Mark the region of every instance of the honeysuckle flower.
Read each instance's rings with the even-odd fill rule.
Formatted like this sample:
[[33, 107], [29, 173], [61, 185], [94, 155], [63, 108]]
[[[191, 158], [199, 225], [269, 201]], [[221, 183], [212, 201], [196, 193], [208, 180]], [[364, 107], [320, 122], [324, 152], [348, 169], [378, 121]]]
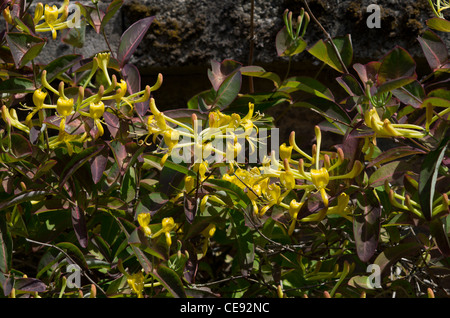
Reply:
[[100, 53], [96, 54], [95, 58], [97, 61], [99, 67], [103, 72], [109, 85], [113, 84], [112, 83], [110, 76], [109, 77], [108, 67], [110, 59], [110, 52], [106, 52], [104, 53]]
[[68, 133], [64, 130], [60, 130], [58, 136], [52, 137], [53, 138], [49, 141], [49, 145], [50, 149], [54, 149], [58, 147], [59, 145], [64, 144], [67, 148], [68, 152], [70, 156], [73, 154], [73, 147], [71, 143], [78, 142], [83, 142], [88, 139], [88, 136], [86, 132], [80, 135], [72, 135]]
[[7, 23], [12, 25], [14, 24], [9, 7], [8, 5], [2, 12], [2, 14], [4, 18]]
[[394, 137], [417, 138], [423, 138], [426, 134], [425, 128], [416, 125], [408, 124], [393, 124], [387, 119], [381, 120], [375, 108], [370, 109], [365, 111], [364, 116], [364, 120], [366, 125], [374, 131], [377, 137]]
[[143, 231], [146, 236], [151, 236], [152, 232], [149, 226], [149, 224], [151, 220], [151, 214], [149, 213], [139, 213], [137, 218], [139, 223], [140, 227]]
[[216, 226], [213, 224], [211, 224], [207, 226], [201, 233], [204, 237], [202, 248], [202, 254], [200, 258], [206, 255], [207, 250], [209, 245], [210, 239], [212, 237], [213, 237], [216, 231]]
[[298, 216], [298, 214], [304, 203], [305, 202], [298, 202], [294, 199], [290, 201], [289, 208], [289, 215], [291, 216], [292, 220], [290, 226], [289, 225], [288, 235], [292, 235], [293, 231], [295, 230], [295, 226]]
[[170, 247], [172, 243], [171, 234], [170, 232], [176, 227], [176, 223], [174, 221], [172, 217], [167, 217], [162, 220], [161, 226], [162, 225], [161, 229], [151, 236], [151, 238], [155, 238], [163, 234], [165, 235], [167, 245]]
[[[56, 5], [51, 6], [46, 4], [44, 8], [41, 2], [37, 4], [33, 20], [36, 25], [34, 30], [37, 32], [45, 32], [52, 31], [52, 38], [56, 39], [57, 34], [57, 30], [65, 29], [69, 27], [69, 22], [66, 20], [68, 16], [68, 12], [69, 0], [64, 0], [62, 6], [58, 8]], [[42, 18], [45, 22], [38, 24]]]
[[143, 298], [144, 282], [144, 276], [142, 272], [138, 272], [131, 275], [128, 275], [127, 280], [127, 282], [132, 291], [137, 294], [138, 298]]
[[98, 132], [95, 137], [99, 137], [104, 134], [104, 130], [101, 121], [101, 119], [105, 111], [105, 107], [104, 102], [100, 101], [96, 103], [95, 102], [91, 103], [89, 107], [89, 113], [88, 117], [90, 117], [94, 120], [94, 124], [95, 124], [98, 130]]
[[4, 104], [1, 109], [2, 117], [3, 120], [10, 126], [14, 127], [27, 133], [29, 133], [30, 132], [30, 128], [19, 121], [18, 118], [16, 110], [14, 108], [8, 109]]
[[45, 21], [50, 29], [51, 29], [52, 35], [53, 40], [55, 40], [57, 35], [57, 33], [54, 27], [58, 18], [58, 9], [56, 5], [51, 6], [47, 4], [46, 3], [44, 13]]
[[74, 102], [72, 98], [68, 99], [63, 97], [59, 97], [57, 101], [56, 109], [58, 113], [61, 118], [60, 125], [60, 131], [64, 131], [65, 127], [66, 117], [73, 114], [74, 112]]

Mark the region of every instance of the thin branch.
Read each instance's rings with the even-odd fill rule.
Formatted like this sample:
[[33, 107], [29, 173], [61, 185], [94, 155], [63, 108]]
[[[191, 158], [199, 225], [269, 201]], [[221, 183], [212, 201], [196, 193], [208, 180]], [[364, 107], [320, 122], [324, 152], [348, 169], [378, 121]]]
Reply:
[[345, 73], [345, 74], [349, 74], [349, 72], [343, 61], [339, 52], [332, 39], [330, 35], [321, 24], [314, 15], [309, 7], [309, 6], [306, 0], [303, 0], [303, 1], [308, 12], [311, 17], [323, 32], [329, 41], [332, 46], [333, 49]]

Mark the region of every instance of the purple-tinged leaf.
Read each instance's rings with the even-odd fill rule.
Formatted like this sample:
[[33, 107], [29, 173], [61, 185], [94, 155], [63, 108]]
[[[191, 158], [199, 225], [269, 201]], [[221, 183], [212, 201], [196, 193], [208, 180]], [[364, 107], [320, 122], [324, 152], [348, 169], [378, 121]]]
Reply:
[[369, 178], [368, 182], [370, 186], [374, 188], [384, 185], [385, 181], [393, 182], [403, 177], [406, 172], [411, 170], [411, 165], [405, 162], [399, 161], [394, 161], [384, 165], [380, 168], [375, 171]]
[[23, 33], [10, 32], [6, 34], [6, 39], [11, 51], [16, 67], [16, 68], [20, 68], [24, 66], [39, 55], [46, 43], [44, 40], [38, 37]]
[[124, 65], [121, 72], [124, 78], [127, 83], [128, 93], [133, 94], [139, 92], [141, 89], [141, 77], [139, 71], [135, 65], [131, 64], [127, 64], [125, 65]]
[[196, 213], [197, 215], [198, 208], [200, 204], [200, 199], [197, 197], [190, 195], [185, 194], [187, 195], [184, 195], [184, 210], [186, 218], [186, 219], [189, 223], [193, 223]]
[[74, 231], [78, 241], [79, 242], [81, 247], [86, 248], [88, 245], [88, 236], [84, 212], [78, 205], [76, 205], [71, 207], [71, 218]]
[[116, 137], [117, 133], [120, 128], [120, 124], [119, 119], [117, 116], [110, 112], [104, 112], [103, 118], [109, 131], [114, 138]]
[[380, 220], [381, 216], [381, 207], [372, 189], [369, 188], [365, 193], [359, 193], [357, 196], [357, 206], [355, 213], [353, 224], [353, 228], [357, 254], [361, 261], [366, 262], [370, 260], [375, 253], [377, 249], [381, 226]]
[[423, 98], [425, 98], [425, 91], [422, 84], [419, 81], [415, 80], [414, 81], [402, 87], [392, 90], [393, 95], [403, 103], [407, 105], [410, 105], [416, 108], [418, 108], [421, 106]]
[[353, 67], [358, 74], [358, 75], [363, 83], [367, 83], [369, 80], [373, 82], [371, 83], [376, 83], [378, 71], [381, 65], [381, 62], [375, 61], [363, 65], [359, 63], [354, 63]]
[[12, 153], [15, 157], [16, 158], [23, 158], [33, 153], [33, 149], [29, 140], [28, 140], [23, 136], [19, 134], [15, 133], [11, 133], [11, 144], [12, 150], [11, 148]]
[[151, 24], [155, 18], [155, 16], [151, 16], [140, 20], [136, 22], [127, 29], [123, 34], [120, 39], [119, 45], [117, 53], [117, 57], [119, 64], [121, 68], [127, 63], [134, 52], [142, 40]]
[[382, 60], [380, 67], [378, 71], [377, 84], [380, 85], [394, 80], [407, 78], [411, 78], [415, 79], [417, 76], [415, 72], [416, 68], [416, 64], [414, 60], [408, 52], [404, 49], [398, 46], [397, 46], [385, 55]]
[[448, 58], [448, 51], [446, 46], [442, 39], [433, 32], [427, 29], [422, 36], [418, 37], [418, 40], [421, 46], [428, 63], [431, 69], [435, 70], [439, 68], [447, 62]]
[[33, 178], [33, 180], [36, 180], [45, 174], [53, 168], [57, 163], [57, 161], [53, 159], [49, 159], [49, 160], [39, 165], [39, 166]]
[[219, 88], [226, 78], [234, 72], [238, 70], [242, 67], [242, 64], [230, 59], [226, 59], [220, 62], [213, 60], [211, 62], [211, 69], [208, 69], [207, 74], [210, 81], [216, 93], [219, 89]]
[[100, 181], [102, 177], [108, 161], [108, 153], [109, 147], [104, 147], [105, 151], [102, 152], [98, 154], [92, 159], [91, 160], [91, 165], [90, 163], [91, 168], [91, 172], [94, 184], [96, 184]]
[[[46, 66], [43, 70], [47, 72], [46, 78], [48, 83], [50, 83], [54, 80], [60, 75], [70, 69], [73, 65], [81, 60], [82, 56], [78, 54], [69, 54], [71, 55], [67, 55], [61, 56], [52, 61], [48, 64]], [[38, 76], [40, 82], [40, 75], [39, 77]]]
[[42, 281], [35, 278], [15, 278], [14, 284], [14, 288], [17, 290], [23, 291], [34, 292], [45, 292], [47, 288], [47, 287]]
[[73, 156], [71, 160], [67, 164], [61, 174], [60, 186], [64, 185], [69, 178], [82, 166], [92, 158], [102, 152], [105, 146], [103, 145], [96, 145], [86, 149], [78, 154]]
[[382, 275], [387, 274], [390, 270], [392, 265], [394, 265], [400, 258], [413, 255], [417, 255], [422, 247], [420, 243], [415, 241], [409, 242], [401, 243], [392, 247], [389, 247], [383, 250], [375, 259], [374, 264], [380, 266], [380, 271]]
[[408, 146], [402, 146], [400, 147], [392, 148], [382, 153], [370, 162], [367, 166], [367, 168], [374, 166], [382, 165], [395, 160], [409, 156], [411, 156], [417, 154], [422, 154], [426, 153], [423, 150], [415, 148]]

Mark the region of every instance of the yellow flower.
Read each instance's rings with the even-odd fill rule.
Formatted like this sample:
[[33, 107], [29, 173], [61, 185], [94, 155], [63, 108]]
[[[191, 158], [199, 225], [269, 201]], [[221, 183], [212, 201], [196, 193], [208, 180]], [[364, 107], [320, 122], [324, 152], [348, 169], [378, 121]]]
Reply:
[[314, 169], [311, 169], [310, 174], [312, 183], [313, 183], [317, 190], [319, 190], [324, 203], [327, 208], [328, 204], [328, 200], [327, 195], [325, 189], [330, 179], [328, 171], [326, 168], [322, 167], [322, 168], [318, 170]]
[[138, 216], [138, 222], [141, 228], [145, 234], [146, 236], [150, 236], [152, 232], [151, 231], [149, 224], [151, 220], [151, 214], [149, 213], [140, 213]]
[[201, 233], [205, 238], [203, 242], [202, 251], [202, 255], [203, 257], [206, 253], [208, 248], [210, 238], [213, 237], [216, 231], [216, 226], [213, 224], [211, 224], [207, 226]]
[[393, 124], [386, 118], [383, 122], [380, 118], [375, 108], [370, 109], [365, 111], [364, 116], [364, 120], [366, 125], [374, 131], [378, 137], [394, 137], [417, 138], [423, 138], [426, 134], [425, 128], [416, 125], [408, 124]]
[[305, 202], [298, 202], [294, 199], [292, 200], [291, 201], [289, 207], [289, 213], [292, 219], [292, 221], [288, 231], [288, 235], [292, 235], [293, 232], [295, 228], [295, 224], [297, 220], [298, 214], [304, 203]]
[[46, 3], [44, 14], [45, 20], [47, 24], [50, 28], [52, 32], [53, 41], [54, 39], [55, 41], [57, 34], [57, 33], [54, 27], [58, 18], [58, 9], [56, 5], [50, 6], [47, 4]]
[[4, 104], [1, 109], [2, 117], [5, 122], [9, 125], [14, 127], [27, 133], [31, 132], [30, 131], [29, 127], [21, 123], [18, 119], [18, 117], [15, 109], [12, 108], [8, 110], [8, 109]]
[[175, 228], [176, 224], [173, 219], [172, 217], [167, 217], [163, 219], [161, 224], [162, 226], [162, 228], [157, 232], [153, 235], [150, 237], [155, 238], [164, 233], [166, 238], [166, 242], [169, 247], [170, 247], [172, 243], [171, 236], [170, 232]]
[[143, 298], [144, 282], [144, 276], [142, 272], [141, 272], [136, 273], [131, 275], [128, 275], [127, 280], [128, 285], [129, 285], [133, 292], [137, 294], [138, 298]]
[[105, 106], [103, 102], [101, 101], [100, 101], [96, 103], [91, 103], [89, 107], [89, 113], [90, 117], [94, 119], [94, 123], [98, 129], [98, 133], [96, 134], [96, 138], [101, 136], [104, 134], [104, 130], [100, 119], [103, 115], [105, 110]]
[[283, 162], [285, 158], [286, 159], [290, 160], [291, 158], [293, 147], [294, 146], [287, 146], [284, 142], [280, 147], [280, 157]]

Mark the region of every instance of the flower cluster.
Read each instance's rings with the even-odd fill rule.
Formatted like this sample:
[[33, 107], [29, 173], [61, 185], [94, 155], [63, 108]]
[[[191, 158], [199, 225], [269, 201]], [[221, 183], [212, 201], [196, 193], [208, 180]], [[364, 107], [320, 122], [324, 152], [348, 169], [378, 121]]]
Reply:
[[[118, 83], [116, 75], [109, 76], [108, 69], [110, 53], [99, 53], [93, 59], [92, 68], [88, 79], [83, 86], [78, 86], [78, 95], [69, 97], [64, 82], [60, 82], [57, 90], [47, 82], [47, 73], [44, 69], [41, 78], [42, 86], [34, 91], [32, 99], [34, 106], [24, 105], [25, 110], [29, 111], [24, 124], [18, 120], [14, 109], [2, 109], [3, 120], [11, 126], [28, 133], [36, 126], [40, 128], [45, 124], [49, 124], [49, 127], [59, 130], [58, 135], [49, 137], [48, 143], [49, 149], [54, 149], [62, 145], [66, 146], [70, 155], [74, 152], [72, 143], [85, 141], [101, 137], [104, 133], [104, 127], [103, 116], [106, 111], [116, 114], [125, 106], [133, 108], [134, 104], [148, 101], [151, 91], [158, 89], [162, 82], [162, 76], [160, 75], [156, 84], [152, 87], [148, 86], [142, 91], [128, 95], [127, 84], [122, 78]], [[109, 83], [108, 87], [100, 86], [97, 92], [88, 96], [86, 86], [97, 71], [102, 72]], [[48, 110], [53, 111], [53, 115], [49, 116]], [[38, 120], [33, 118], [38, 113]], [[52, 98], [49, 93], [53, 94]]]
[[[341, 173], [335, 172], [346, 168], [343, 151], [339, 148], [336, 153], [329, 153], [321, 152], [321, 142], [322, 138], [320, 128], [316, 125], [315, 130], [317, 143], [313, 147], [313, 156], [309, 155], [298, 147], [295, 141], [295, 132], [290, 133], [289, 145], [281, 144], [279, 154], [280, 159], [276, 157], [273, 150], [271, 157], [266, 160], [261, 167], [254, 167], [250, 170], [241, 169], [224, 175], [222, 178], [241, 187], [247, 194], [252, 203], [255, 215], [262, 217], [274, 206], [280, 206], [288, 212], [292, 220], [288, 233], [292, 235], [297, 221], [308, 222], [320, 221], [328, 214], [336, 214], [351, 220], [352, 209], [348, 206], [349, 196], [344, 192], [339, 195], [335, 206], [329, 206], [329, 196], [327, 192], [327, 187], [330, 181], [337, 180], [352, 179], [359, 175], [364, 168], [361, 162], [355, 161], [349, 172]], [[299, 217], [300, 211], [309, 198], [316, 193], [320, 195], [323, 207], [317, 212]], [[286, 203], [286, 199], [291, 192], [302, 193], [301, 199], [291, 199]], [[293, 151], [302, 156], [297, 160], [293, 159]]]

